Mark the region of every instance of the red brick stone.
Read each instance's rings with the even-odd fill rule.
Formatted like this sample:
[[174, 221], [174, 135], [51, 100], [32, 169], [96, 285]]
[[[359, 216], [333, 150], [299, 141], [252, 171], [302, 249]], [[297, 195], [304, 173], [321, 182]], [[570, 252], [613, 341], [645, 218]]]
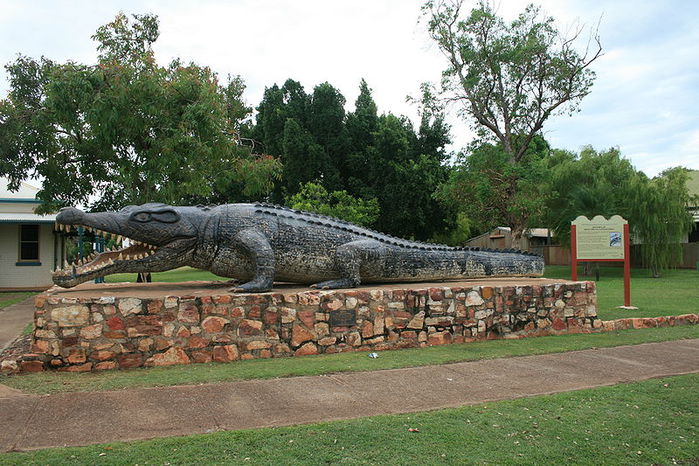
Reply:
[[90, 354], [91, 359], [92, 358], [98, 361], [103, 361], [111, 359], [115, 357], [116, 353], [112, 351], [95, 351]]
[[202, 350], [192, 351], [191, 356], [192, 362], [197, 363], [208, 363], [212, 361], [212, 355], [211, 350]]
[[215, 296], [213, 297], [213, 301], [218, 304], [226, 304], [230, 303], [232, 299], [232, 295], [221, 295], [219, 296]]
[[155, 354], [145, 362], [145, 366], [166, 366], [182, 364], [188, 364], [191, 362], [187, 354], [182, 348], [177, 347], [173, 347], [162, 353]]
[[184, 323], [199, 323], [200, 318], [199, 311], [194, 303], [181, 303], [179, 309], [177, 316], [177, 320]]
[[417, 339], [418, 335], [416, 331], [408, 330], [410, 331], [403, 331], [400, 333], [400, 337], [402, 338], [409, 339]]
[[32, 343], [31, 347], [31, 351], [35, 353], [48, 353], [49, 349], [48, 341], [42, 340], [36, 340]]
[[294, 354], [295, 356], [312, 355], [318, 354], [318, 350], [315, 344], [308, 342], [296, 350]]
[[34, 361], [21, 361], [20, 366], [22, 372], [40, 372], [44, 370], [44, 366], [42, 361], [32, 360]]
[[291, 345], [294, 347], [300, 346], [303, 343], [315, 339], [315, 334], [299, 324], [294, 324], [292, 330]]
[[567, 326], [564, 320], [560, 318], [555, 318], [552, 324], [552, 328], [559, 331], [564, 330], [568, 327]]
[[268, 326], [272, 326], [277, 324], [278, 318], [278, 313], [274, 310], [266, 310], [264, 314], [264, 321]]
[[189, 338], [187, 346], [189, 348], [203, 348], [209, 345], [209, 340], [196, 335], [194, 335]]
[[307, 327], [312, 329], [315, 324], [315, 311], [311, 310], [304, 311], [297, 311], [297, 318]]
[[428, 335], [428, 345], [441, 345], [451, 343], [452, 335], [448, 332], [437, 332]]
[[361, 345], [361, 337], [359, 333], [360, 332], [352, 332], [347, 335], [346, 340], [348, 345], [355, 347]]
[[35, 296], [34, 300], [34, 304], [36, 308], [42, 308], [44, 305], [46, 301], [46, 296], [42, 294], [43, 295], [39, 295]]
[[[122, 330], [112, 330], [108, 331], [104, 331], [102, 336], [109, 339], [121, 339], [126, 337], [126, 333]], [[64, 346], [65, 344], [65, 339], [64, 341]]]
[[182, 326], [177, 330], [176, 335], [177, 337], [184, 338], [188, 338], [192, 335], [191, 334], [190, 330], [186, 327]]
[[436, 301], [441, 301], [445, 298], [444, 297], [443, 289], [439, 288], [430, 288], [429, 291], [429, 295], [431, 300]]
[[92, 366], [93, 366], [92, 362], [88, 362], [80, 365], [67, 366], [59, 368], [58, 370], [62, 372], [88, 372], [92, 370]]
[[271, 344], [265, 341], [259, 340], [255, 341], [253, 341], [245, 343], [245, 349], [248, 351], [263, 349], [267, 349], [271, 347]]
[[252, 305], [249, 310], [247, 314], [247, 316], [251, 319], [259, 319], [261, 316], [261, 306], [257, 305]]
[[141, 354], [135, 353], [128, 353], [130, 354], [125, 354], [118, 357], [117, 360], [120, 368], [124, 369], [128, 368], [132, 368], [139, 367], [143, 365], [143, 359]]
[[117, 367], [117, 363], [114, 361], [104, 361], [96, 364], [94, 367], [95, 370], [109, 370], [114, 369]]
[[371, 338], [374, 334], [374, 326], [372, 322], [370, 321], [364, 321], [362, 325], [362, 337], [365, 338]]
[[238, 327], [240, 336], [253, 336], [262, 334], [262, 329], [263, 325], [261, 321], [246, 319], [242, 319]]
[[119, 317], [114, 316], [106, 321], [107, 326], [112, 330], [124, 330], [125, 328], [124, 320]]
[[149, 336], [153, 336], [162, 334], [162, 325], [136, 325], [135, 327], [131, 327], [127, 329], [127, 333], [129, 337]]
[[261, 358], [270, 358], [273, 356], [271, 351], [268, 349], [264, 349], [260, 351], [259, 356]]
[[236, 360], [240, 358], [238, 350], [235, 345], [226, 345], [224, 346], [218, 346], [214, 347], [213, 352], [213, 360], [217, 362], [226, 362]]
[[173, 339], [159, 337], [155, 339], [155, 349], [158, 351], [162, 351], [162, 350], [171, 346], [175, 343]]
[[86, 339], [94, 339], [100, 337], [102, 334], [102, 327], [103, 327], [101, 323], [83, 327], [80, 331], [80, 337]]
[[277, 354], [284, 354], [289, 353], [292, 351], [291, 350], [287, 344], [281, 343], [280, 344], [276, 344], [274, 348], [274, 352]]
[[219, 333], [223, 330], [225, 326], [229, 321], [221, 317], [210, 316], [206, 318], [202, 321], [202, 327], [206, 332], [211, 333]]
[[81, 364], [87, 361], [86, 354], [85, 349], [81, 348], [74, 348], [70, 349], [68, 355], [66, 359], [70, 364]]
[[150, 314], [157, 314], [161, 312], [164, 306], [164, 303], [162, 299], [151, 299], [147, 304], [147, 312]]

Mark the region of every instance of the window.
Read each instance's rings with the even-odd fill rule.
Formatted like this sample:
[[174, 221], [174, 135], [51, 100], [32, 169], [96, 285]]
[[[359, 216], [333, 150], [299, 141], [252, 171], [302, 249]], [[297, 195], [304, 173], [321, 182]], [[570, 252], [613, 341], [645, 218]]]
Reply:
[[39, 225], [20, 225], [19, 261], [39, 261]]

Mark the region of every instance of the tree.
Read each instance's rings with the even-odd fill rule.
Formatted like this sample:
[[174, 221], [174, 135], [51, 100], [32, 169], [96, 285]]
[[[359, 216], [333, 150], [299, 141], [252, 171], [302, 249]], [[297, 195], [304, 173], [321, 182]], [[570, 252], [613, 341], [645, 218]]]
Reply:
[[682, 256], [681, 242], [692, 229], [694, 225], [693, 219], [688, 210], [691, 201], [687, 186], [689, 176], [686, 169], [679, 167], [666, 170], [656, 177], [649, 180], [644, 176], [640, 176], [634, 188], [635, 195], [631, 202], [632, 226], [642, 243], [641, 250], [641, 258], [644, 265], [649, 268], [653, 277], [660, 277], [662, 269], [667, 269], [681, 262]]
[[614, 215], [619, 215], [631, 221], [631, 199], [636, 196], [632, 192], [639, 187], [636, 182], [638, 173], [627, 159], [622, 158], [618, 147], [599, 152], [588, 145], [582, 149], [579, 155], [564, 151], [556, 151], [549, 164], [552, 169], [551, 180], [551, 195], [546, 201], [546, 212], [541, 221], [553, 229], [558, 240], [563, 244], [569, 244], [571, 222], [581, 214], [590, 218], [600, 214], [608, 218]]
[[59, 64], [45, 58], [38, 60], [21, 56], [6, 66], [10, 79], [10, 94], [0, 104], [0, 175], [9, 176], [12, 188], [28, 176], [43, 177], [43, 188], [39, 196], [50, 210], [62, 205], [81, 203], [95, 209], [116, 208], [128, 203], [156, 202], [177, 203], [193, 198], [208, 198], [228, 182], [241, 182], [246, 195], [267, 192], [280, 166], [274, 158], [254, 156], [240, 137], [249, 111], [240, 98], [245, 85], [236, 77], [223, 87], [210, 69], [193, 64], [185, 65], [176, 60], [164, 67], [157, 64], [152, 47], [158, 36], [158, 20], [154, 15], [135, 15], [130, 19], [121, 13], [110, 23], [99, 28], [93, 37], [98, 43], [98, 64], [87, 65], [70, 62]]
[[304, 184], [322, 178], [324, 174], [324, 169], [328, 164], [327, 155], [321, 146], [317, 144], [311, 134], [301, 126], [296, 118], [288, 118], [284, 127], [282, 146], [283, 175], [281, 182], [287, 193], [298, 193]]
[[508, 154], [500, 144], [480, 143], [473, 143], [452, 170], [448, 181], [441, 186], [437, 197], [455, 209], [464, 213], [470, 221], [473, 232], [477, 234], [486, 232], [497, 226], [510, 226], [513, 231], [523, 232], [526, 228], [536, 226], [532, 224], [543, 217], [550, 190], [549, 182], [551, 174], [548, 164], [550, 148], [547, 142], [538, 135], [530, 144], [528, 150], [521, 159], [519, 164], [510, 163]]
[[449, 62], [448, 68], [443, 72], [442, 91], [448, 100], [461, 104], [463, 114], [476, 121], [476, 128], [482, 136], [494, 137], [513, 162], [518, 162], [524, 155], [531, 141], [542, 130], [545, 120], [554, 115], [577, 110], [579, 103], [590, 91], [595, 75], [589, 67], [603, 53], [596, 31], [593, 38], [595, 46], [580, 55], [575, 45], [583, 29], [578, 29], [569, 37], [564, 37], [555, 27], [553, 18], [541, 16], [539, 8], [531, 4], [509, 25], [484, 0], [465, 18], [461, 17], [462, 0], [430, 0], [423, 7], [423, 14], [428, 17], [429, 33]]
[[338, 218], [363, 226], [371, 226], [379, 216], [379, 206], [376, 199], [358, 199], [351, 196], [345, 191], [337, 191], [329, 192], [320, 184], [310, 182], [303, 185], [300, 191], [287, 199], [285, 204], [294, 209], [304, 210]]
[[[576, 111], [580, 102], [590, 91], [595, 75], [590, 66], [603, 52], [598, 37], [594, 31], [584, 53], [577, 52], [576, 43], [583, 31], [579, 28], [569, 37], [564, 37], [556, 28], [551, 17], [542, 17], [538, 8], [530, 4], [512, 23], [506, 23], [484, 0], [466, 16], [462, 16], [463, 0], [430, 0], [423, 7], [423, 14], [427, 19], [429, 33], [449, 63], [443, 74], [440, 93], [444, 101], [460, 105], [460, 115], [472, 121], [479, 140], [471, 149], [488, 143], [503, 154], [497, 160], [502, 169], [497, 176], [509, 178], [512, 188], [501, 185], [496, 194], [503, 206], [497, 214], [512, 227], [513, 242], [518, 245], [531, 208], [509, 205], [526, 200], [526, 194], [518, 190], [529, 182], [520, 182], [517, 175], [534, 139], [540, 134], [546, 121], [552, 116]], [[460, 203], [472, 204], [474, 197], [464, 191]], [[464, 170], [469, 171], [480, 164], [473, 163]], [[515, 216], [518, 211], [522, 213], [522, 217]], [[536, 199], [527, 200], [536, 203]]]
[[355, 102], [355, 110], [346, 116], [346, 125], [349, 142], [349, 153], [346, 160], [344, 175], [346, 188], [354, 196], [373, 196], [373, 191], [370, 186], [371, 182], [371, 163], [367, 150], [374, 145], [374, 134], [377, 130], [379, 118], [377, 106], [372, 97], [371, 90], [363, 78], [360, 83], [360, 93]]
[[560, 152], [553, 157], [551, 186], [555, 188], [547, 201], [547, 214], [542, 221], [552, 227], [561, 242], [567, 245], [570, 237], [570, 224], [579, 214], [591, 218], [596, 215], [608, 217], [617, 214], [628, 220], [632, 238], [640, 244], [641, 260], [655, 278], [660, 276], [661, 271], [678, 263], [681, 258], [681, 241], [694, 225], [687, 208], [691, 201], [686, 185], [688, 177], [686, 170], [682, 168], [669, 169], [656, 178], [651, 179], [634, 168], [628, 160], [623, 158], [616, 147], [599, 153], [591, 147], [585, 147], [578, 156], [570, 153]]

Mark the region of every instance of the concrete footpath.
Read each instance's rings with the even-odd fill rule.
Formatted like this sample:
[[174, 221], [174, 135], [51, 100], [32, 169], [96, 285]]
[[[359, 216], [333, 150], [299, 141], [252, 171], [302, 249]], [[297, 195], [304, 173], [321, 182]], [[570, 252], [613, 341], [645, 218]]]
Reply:
[[255, 380], [217, 384], [83, 393], [68, 393], [40, 396], [28, 395], [0, 386], [0, 451], [19, 450], [120, 441], [211, 432], [216, 431], [267, 427], [428, 410], [595, 387], [658, 377], [699, 372], [699, 339], [693, 339], [554, 354], [476, 361], [414, 368], [266, 380]]
[[34, 295], [23, 301], [6, 307], [0, 310], [0, 352], [17, 338], [27, 325], [33, 319], [35, 307], [34, 304]]

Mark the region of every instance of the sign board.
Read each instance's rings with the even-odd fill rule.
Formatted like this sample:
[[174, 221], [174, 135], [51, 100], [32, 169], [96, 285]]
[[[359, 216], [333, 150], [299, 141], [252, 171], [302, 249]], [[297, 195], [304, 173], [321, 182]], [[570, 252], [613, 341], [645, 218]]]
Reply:
[[590, 220], [584, 216], [577, 217], [571, 224], [575, 225], [577, 252], [577, 260], [624, 260], [624, 225], [629, 223], [618, 215], [613, 216], [608, 220], [599, 215]]
[[631, 308], [630, 291], [630, 280], [629, 227], [628, 222], [616, 214], [609, 219], [598, 215], [591, 220], [584, 216], [577, 217], [571, 224], [571, 251], [572, 279], [577, 281], [577, 266], [579, 261], [624, 262], [624, 308]]
[[339, 310], [331, 311], [329, 317], [329, 323], [331, 327], [350, 327], [356, 325], [356, 309], [349, 309], [347, 310], [341, 309]]

